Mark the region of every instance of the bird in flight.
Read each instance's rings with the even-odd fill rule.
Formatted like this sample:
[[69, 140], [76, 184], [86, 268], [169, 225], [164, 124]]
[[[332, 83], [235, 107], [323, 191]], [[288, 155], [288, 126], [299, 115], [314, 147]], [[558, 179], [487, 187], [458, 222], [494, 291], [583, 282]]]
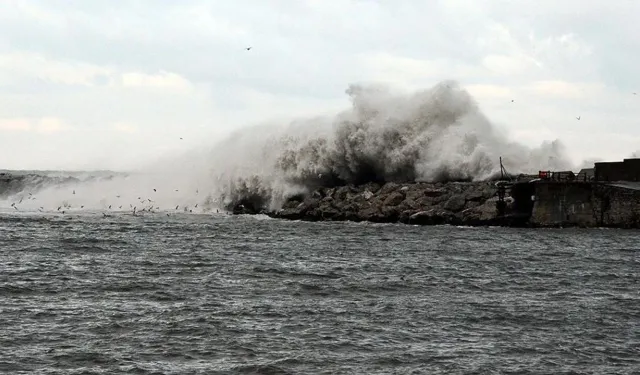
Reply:
[[252, 47], [246, 47], [245, 49], [248, 51], [252, 49]]
[[581, 118], [581, 116], [576, 117], [577, 120], [580, 120]]

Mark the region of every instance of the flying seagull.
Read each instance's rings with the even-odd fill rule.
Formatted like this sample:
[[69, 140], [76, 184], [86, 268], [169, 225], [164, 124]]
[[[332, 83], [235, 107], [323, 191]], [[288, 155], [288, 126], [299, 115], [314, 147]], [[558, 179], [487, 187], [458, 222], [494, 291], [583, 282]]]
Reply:
[[252, 49], [252, 47], [246, 47], [245, 49], [248, 51]]
[[581, 118], [581, 116], [576, 117], [577, 120], [580, 120]]

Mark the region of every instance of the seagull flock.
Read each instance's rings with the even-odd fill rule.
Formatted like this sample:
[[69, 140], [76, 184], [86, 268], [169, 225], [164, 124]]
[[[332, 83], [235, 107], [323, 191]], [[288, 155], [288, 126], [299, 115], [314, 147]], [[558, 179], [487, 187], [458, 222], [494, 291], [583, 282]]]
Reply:
[[[106, 212], [120, 210], [124, 212], [130, 212], [134, 217], [146, 213], [155, 213], [161, 210], [161, 207], [153, 200], [149, 198], [138, 196], [135, 204], [131, 203], [128, 204], [128, 208], [120, 202], [116, 204], [109, 204], [105, 212], [102, 213], [104, 217], [108, 216]], [[25, 200], [30, 201], [37, 200], [33, 193], [28, 193], [28, 195], [20, 197], [19, 201], [11, 203], [10, 207], [17, 211], [20, 211], [20, 206]], [[192, 206], [186, 205], [182, 206], [180, 205], [172, 206], [172, 211], [181, 211], [185, 213], [192, 213], [199, 208], [199, 204], [197, 203]], [[62, 205], [57, 206], [54, 211], [64, 215], [70, 209], [75, 207], [65, 201]], [[45, 212], [45, 207], [43, 206], [38, 207], [38, 212]], [[205, 213], [210, 211], [200, 207], [200, 213]], [[121, 200], [121, 195], [115, 195], [115, 199]], [[71, 194], [76, 196], [76, 190], [72, 190]], [[77, 207], [77, 208], [84, 209], [84, 204]], [[155, 187], [152, 192], [156, 193], [158, 191]], [[219, 208], [214, 211], [220, 213]], [[196, 194], [198, 194], [200, 190], [196, 190]], [[168, 212], [165, 215], [170, 216]], [[123, 206], [126, 209], [123, 211]], [[179, 191], [177, 188], [175, 192]]]

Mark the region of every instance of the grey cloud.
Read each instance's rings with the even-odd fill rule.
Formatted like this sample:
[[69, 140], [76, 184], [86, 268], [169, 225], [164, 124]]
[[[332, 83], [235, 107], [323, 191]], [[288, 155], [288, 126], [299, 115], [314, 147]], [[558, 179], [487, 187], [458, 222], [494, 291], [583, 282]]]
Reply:
[[[291, 74], [291, 69], [282, 65], [283, 55], [297, 68], [306, 67], [301, 73], [307, 80], [330, 70], [332, 75], [346, 70], [344, 61], [335, 61], [335, 56], [345, 56], [364, 51], [384, 50], [425, 57], [433, 57], [438, 54], [468, 56], [470, 50], [450, 42], [455, 39], [456, 28], [438, 21], [441, 15], [433, 9], [419, 17], [411, 17], [411, 8], [381, 8], [377, 11], [353, 6], [344, 12], [369, 11], [365, 14], [347, 13], [336, 19], [339, 14], [315, 15], [298, 2], [244, 2], [242, 7], [232, 2], [209, 3], [200, 9], [210, 14], [212, 23], [226, 19], [234, 27], [247, 31], [246, 37], [216, 37], [200, 28], [187, 26], [191, 21], [186, 13], [176, 11], [199, 4], [195, 2], [184, 2], [182, 8], [156, 2], [142, 2], [139, 8], [127, 3], [116, 8], [104, 2], [86, 2], [73, 4], [41, 1], [36, 4], [58, 17], [65, 16], [70, 24], [62, 24], [58, 21], [44, 22], [27, 17], [24, 13], [13, 9], [13, 17], [3, 16], [0, 31], [10, 48], [42, 52], [56, 58], [69, 58], [93, 63], [114, 65], [126, 68], [145, 68], [151, 71], [163, 69], [177, 72], [197, 81], [211, 81], [223, 79], [238, 64], [237, 55], [247, 43], [254, 44], [260, 59], [252, 64], [257, 68], [270, 69], [262, 77], [286, 77]], [[425, 46], [419, 39], [420, 34], [429, 35], [429, 45]], [[401, 18], [406, 20], [402, 23], [390, 22]], [[299, 77], [293, 76], [291, 81], [299, 81]]]
[[[549, 0], [528, 0], [501, 2], [486, 0], [478, 0], [475, 4], [475, 9], [483, 9], [487, 16], [505, 25], [525, 44], [532, 31], [539, 40], [573, 33], [576, 38], [592, 47], [594, 52], [588, 59], [582, 56], [571, 57], [571, 52], [558, 47], [543, 57], [550, 62], [551, 67], [557, 70], [564, 66], [558, 73], [567, 78], [582, 79], [589, 77], [602, 80], [611, 85], [630, 90], [640, 86], [640, 76], [636, 74], [628, 74], [640, 64], [640, 35], [637, 24], [640, 11], [640, 2], [634, 1], [609, 2], [603, 1], [568, 0], [561, 1]], [[557, 53], [562, 51], [564, 56]]]

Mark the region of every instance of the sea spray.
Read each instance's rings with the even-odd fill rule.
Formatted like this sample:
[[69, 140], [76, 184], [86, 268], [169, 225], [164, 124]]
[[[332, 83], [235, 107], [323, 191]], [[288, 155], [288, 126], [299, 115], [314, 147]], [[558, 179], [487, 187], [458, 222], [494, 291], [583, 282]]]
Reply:
[[[475, 181], [489, 179], [500, 172], [499, 159], [502, 155], [507, 170], [519, 173], [533, 173], [540, 169], [568, 169], [572, 166], [560, 141], [546, 142], [536, 148], [529, 148], [500, 134], [479, 109], [472, 97], [454, 81], [444, 81], [431, 88], [408, 95], [396, 95], [378, 85], [372, 86], [352, 85], [346, 90], [353, 107], [331, 118], [318, 118], [307, 121], [297, 121], [286, 126], [245, 129], [238, 131], [221, 144], [213, 158], [215, 167], [214, 171], [226, 183], [217, 185], [218, 192], [228, 208], [240, 202], [271, 209], [279, 207], [287, 195], [310, 191], [316, 188], [348, 184], [427, 181]], [[225, 159], [224, 167], [218, 163]]]
[[[308, 193], [316, 188], [350, 184], [426, 181], [473, 181], [489, 179], [500, 172], [499, 160], [501, 156], [508, 171], [516, 173], [534, 173], [541, 169], [556, 170], [573, 168], [560, 141], [546, 142], [536, 148], [530, 148], [509, 139], [498, 131], [482, 113], [473, 98], [456, 82], [444, 81], [431, 88], [410, 94], [399, 95], [380, 85], [350, 85], [346, 92], [351, 101], [351, 107], [335, 115], [296, 120], [288, 123], [247, 127], [231, 133], [226, 139], [214, 143], [210, 150], [194, 150], [191, 154], [165, 158], [163, 162], [128, 174], [76, 182], [72, 184], [27, 186], [12, 198], [24, 197], [26, 193], [38, 191], [39, 202], [29, 200], [30, 210], [44, 204], [51, 208], [66, 201], [72, 208], [109, 209], [146, 205], [165, 210], [191, 211], [198, 204], [196, 212], [209, 212], [216, 209], [229, 209], [238, 204], [249, 204], [254, 209], [278, 209], [288, 196]], [[73, 188], [79, 194], [70, 194]]]

